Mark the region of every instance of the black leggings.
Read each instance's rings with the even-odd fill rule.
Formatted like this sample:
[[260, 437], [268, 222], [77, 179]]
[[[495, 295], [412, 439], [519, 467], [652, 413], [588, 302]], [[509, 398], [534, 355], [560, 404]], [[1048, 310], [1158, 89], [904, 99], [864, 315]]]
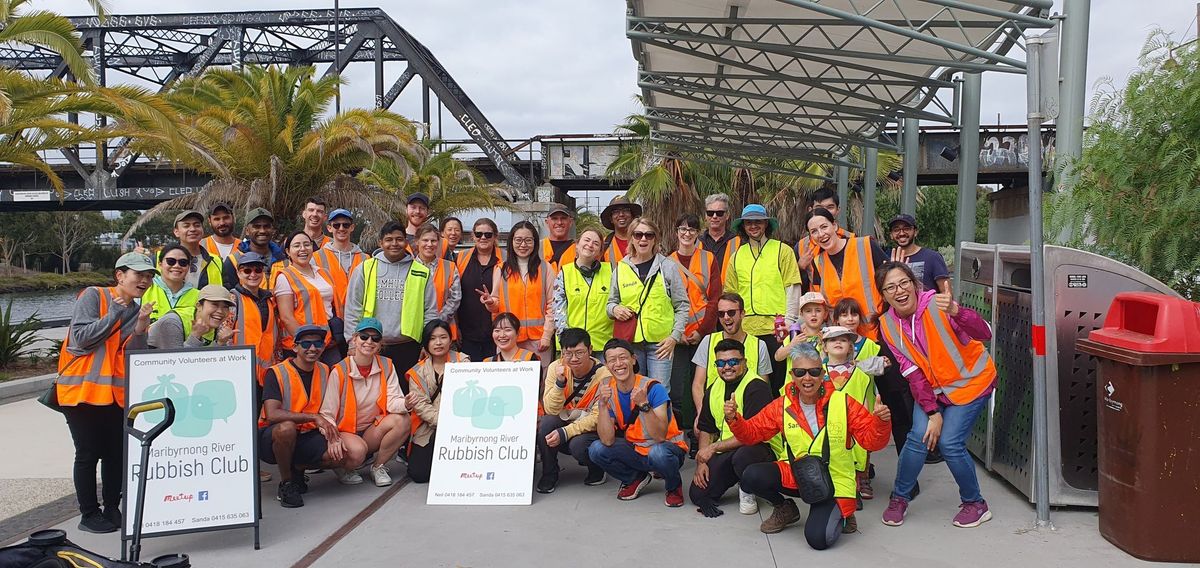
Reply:
[[409, 390], [408, 382], [405, 378], [405, 374], [417, 364], [421, 351], [421, 344], [414, 341], [401, 343], [385, 345], [381, 347], [380, 354], [392, 361], [397, 373], [400, 378], [399, 383], [402, 391], [407, 394]]
[[[805, 523], [805, 537], [811, 547], [818, 550], [823, 550], [832, 546], [840, 538], [843, 522], [843, 513], [836, 499], [825, 502], [811, 505]], [[777, 463], [771, 462], [750, 465], [743, 473], [741, 484], [742, 489], [766, 500], [776, 507], [783, 505], [787, 500], [784, 496], [799, 497], [798, 491], [783, 487], [781, 474]]]
[[[774, 334], [756, 336], [757, 338], [765, 343], [769, 355], [772, 362], [769, 380], [773, 393], [778, 393], [788, 379], [789, 373], [789, 364], [787, 358], [783, 361], [774, 361], [774, 355], [781, 345]], [[757, 354], [747, 354], [747, 356], [757, 357]], [[763, 370], [760, 369], [760, 375]]]
[[773, 452], [766, 443], [738, 448], [731, 452], [716, 454], [708, 461], [709, 475], [707, 488], [699, 488], [693, 480], [689, 488], [689, 495], [693, 504], [700, 506], [707, 504], [716, 504], [727, 491], [738, 483], [746, 469], [753, 464], [767, 462], [773, 464], [776, 458]]
[[891, 429], [896, 451], [898, 455], [903, 448], [909, 432], [913, 425], [913, 414], [914, 402], [907, 379], [902, 376], [893, 356], [886, 343], [880, 342], [881, 350], [880, 355], [888, 357], [892, 362], [886, 369], [883, 375], [875, 378], [877, 389], [884, 404], [889, 407], [892, 414]]
[[436, 444], [435, 435], [423, 446], [413, 443], [408, 455], [408, 476], [412, 482], [421, 484], [429, 482], [432, 464]]
[[103, 507], [113, 509], [120, 506], [123, 482], [123, 461], [124, 413], [122, 407], [115, 405], [96, 406], [82, 404], [62, 409], [75, 447], [75, 456], [73, 470], [73, 479], [80, 510], [84, 515], [100, 510], [100, 504], [97, 498], [96, 467], [99, 462], [103, 493]]

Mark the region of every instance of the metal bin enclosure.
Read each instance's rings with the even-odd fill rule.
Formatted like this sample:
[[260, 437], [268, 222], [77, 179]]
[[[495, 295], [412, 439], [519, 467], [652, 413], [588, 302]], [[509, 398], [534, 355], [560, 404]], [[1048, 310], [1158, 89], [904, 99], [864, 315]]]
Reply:
[[[973, 243], [966, 242], [961, 245], [960, 260], [962, 269], [960, 289], [958, 293], [958, 302], [975, 310], [988, 322], [992, 322], [995, 311], [995, 283], [997, 279], [996, 245]], [[991, 442], [992, 434], [992, 416], [995, 397], [993, 397], [980, 415], [967, 441], [968, 450], [972, 453], [990, 470], [992, 466]], [[989, 350], [995, 358], [994, 342], [989, 342]]]

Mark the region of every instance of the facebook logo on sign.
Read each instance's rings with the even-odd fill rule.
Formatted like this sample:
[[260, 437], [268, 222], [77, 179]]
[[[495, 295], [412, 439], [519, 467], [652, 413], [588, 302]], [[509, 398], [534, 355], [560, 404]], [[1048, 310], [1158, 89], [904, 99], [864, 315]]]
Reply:
[[207, 501], [209, 498], [209, 492], [207, 491], [199, 491], [197, 495], [198, 502], [199, 501]]
[[486, 479], [489, 480], [494, 480], [495, 478], [495, 473], [493, 472], [487, 472], [486, 475]]

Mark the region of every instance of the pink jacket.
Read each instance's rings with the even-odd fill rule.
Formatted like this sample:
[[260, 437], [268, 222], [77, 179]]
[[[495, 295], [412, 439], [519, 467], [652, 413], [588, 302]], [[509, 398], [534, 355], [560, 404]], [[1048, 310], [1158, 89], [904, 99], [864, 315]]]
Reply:
[[[954, 404], [944, 395], [936, 395], [928, 379], [917, 365], [903, 356], [895, 346], [888, 342], [888, 346], [897, 362], [901, 373], [908, 381], [915, 402], [927, 413], [942, 407]], [[992, 338], [992, 332], [987, 322], [974, 310], [961, 305], [957, 316], [949, 318], [952, 330], [961, 342], [966, 343], [972, 340], [987, 341]], [[923, 326], [914, 326], [915, 319], [921, 318], [937, 292], [933, 290], [927, 290], [920, 293], [916, 312], [911, 316], [906, 318], [898, 316], [893, 308], [889, 308], [883, 317], [892, 318], [899, 322], [902, 332], [914, 340], [918, 349], [923, 352], [927, 350], [927, 340]], [[989, 396], [994, 389], [994, 383], [979, 396]]]

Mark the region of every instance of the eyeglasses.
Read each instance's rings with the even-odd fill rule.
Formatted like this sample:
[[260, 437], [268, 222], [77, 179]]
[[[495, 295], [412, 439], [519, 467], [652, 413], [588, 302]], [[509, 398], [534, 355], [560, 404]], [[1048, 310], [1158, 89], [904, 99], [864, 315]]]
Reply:
[[167, 266], [185, 266], [189, 264], [189, 262], [187, 259], [183, 259], [172, 257], [163, 257], [162, 262]]
[[345, 222], [340, 223], [333, 223], [330, 225], [334, 230], [348, 229], [352, 227], [353, 223]]
[[681, 234], [687, 235], [692, 234], [697, 234], [700, 230], [695, 228], [689, 227], [677, 227], [677, 232]]
[[586, 350], [564, 350], [562, 353], [564, 359], [577, 360], [586, 358], [590, 355], [590, 351]]
[[312, 349], [324, 346], [325, 342], [322, 340], [301, 340], [294, 343], [299, 347], [304, 350]]
[[900, 290], [908, 290], [912, 289], [914, 283], [913, 280], [907, 278], [883, 287], [881, 291], [886, 294], [891, 295]]
[[792, 375], [798, 378], [807, 374], [813, 377], [821, 377], [824, 373], [824, 369], [820, 366], [815, 368], [795, 368], [791, 369]]
[[739, 309], [734, 309], [732, 310], [718, 310], [717, 313], [720, 318], [730, 317], [731, 318], [736, 316], [741, 310]]
[[653, 232], [642, 232], [633, 232], [631, 237], [635, 240], [652, 240], [656, 238], [656, 234]]
[[727, 359], [718, 359], [714, 362], [717, 369], [721, 369], [727, 367], [732, 367], [737, 365], [744, 359], [740, 358], [731, 358]]
[[719, 218], [724, 216], [728, 212], [724, 210], [706, 210], [706, 215], [710, 217], [714, 217]]
[[535, 242], [533, 238], [524, 237], [522, 238], [515, 238], [512, 240], [513, 244], [518, 245], [531, 245]]
[[358, 338], [362, 341], [367, 341], [379, 343], [382, 339], [382, 336], [378, 334], [368, 333], [359, 333]]
[[260, 265], [251, 265], [249, 266], [243, 266], [239, 267], [239, 271], [245, 274], [262, 274], [264, 271], [264, 267]]
[[495, 233], [491, 232], [475, 231], [474, 236], [479, 239], [489, 239], [494, 237]]

